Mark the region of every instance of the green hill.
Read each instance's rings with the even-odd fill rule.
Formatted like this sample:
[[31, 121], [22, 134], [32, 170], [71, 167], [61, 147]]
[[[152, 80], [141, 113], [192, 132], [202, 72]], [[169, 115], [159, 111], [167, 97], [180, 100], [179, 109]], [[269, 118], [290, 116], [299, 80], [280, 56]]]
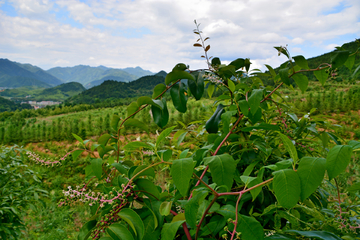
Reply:
[[2, 97], [0, 97], [0, 112], [4, 112], [7, 111], [9, 112], [14, 111], [18, 109], [20, 110], [25, 109], [32, 109], [31, 105], [27, 104], [18, 104], [10, 100], [8, 100]]
[[163, 83], [165, 78], [163, 72], [155, 75], [142, 77], [137, 80], [128, 83], [124, 82], [120, 82], [111, 80], [104, 81], [101, 85], [93, 87], [83, 92], [76, 96], [70, 98], [65, 102], [74, 103], [89, 103], [87, 104], [104, 101], [108, 99], [130, 98], [145, 95], [151, 95], [154, 87], [159, 83]]

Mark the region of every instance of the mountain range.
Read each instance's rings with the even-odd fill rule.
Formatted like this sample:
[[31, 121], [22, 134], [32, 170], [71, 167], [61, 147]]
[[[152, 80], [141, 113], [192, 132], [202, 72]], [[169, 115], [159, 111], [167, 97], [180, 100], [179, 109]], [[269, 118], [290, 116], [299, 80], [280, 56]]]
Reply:
[[141, 67], [120, 69], [114, 68], [110, 68], [103, 66], [93, 67], [82, 65], [71, 67], [58, 67], [52, 68], [46, 71], [36, 66], [29, 64], [23, 64], [11, 61], [7, 59], [0, 59], [0, 87], [5, 88], [16, 88], [26, 86], [34, 86], [44, 88], [54, 87], [63, 83], [72, 82], [76, 82], [80, 83], [86, 87], [89, 88], [100, 84], [106, 80], [114, 80], [124, 82], [129, 82], [139, 78], [140, 77], [155, 74], [147, 70], [143, 70]]

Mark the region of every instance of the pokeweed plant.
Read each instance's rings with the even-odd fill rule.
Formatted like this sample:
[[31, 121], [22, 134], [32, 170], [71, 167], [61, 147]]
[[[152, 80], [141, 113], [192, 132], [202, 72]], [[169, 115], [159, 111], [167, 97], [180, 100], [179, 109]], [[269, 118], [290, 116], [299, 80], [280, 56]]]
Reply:
[[[335, 203], [329, 201], [329, 193], [322, 187], [324, 182], [334, 186], [337, 178], [347, 168], [354, 150], [360, 149], [360, 143], [355, 141], [345, 144], [330, 131], [326, 123], [311, 120], [311, 112], [301, 118], [290, 112], [278, 89], [284, 85], [291, 89], [294, 82], [304, 93], [308, 86], [308, 79], [303, 73], [312, 71], [322, 85], [336, 69], [344, 64], [351, 69], [357, 52], [351, 53], [341, 47], [334, 52], [330, 63], [324, 63], [314, 69], [310, 69], [305, 58], [301, 56], [292, 57], [286, 47], [275, 47], [279, 54], [285, 55], [288, 59], [276, 70], [266, 64], [268, 70], [265, 74], [258, 70], [250, 70], [250, 59], [239, 58], [228, 64], [223, 64], [219, 58], [208, 57], [209, 46], [195, 20], [196, 28], [193, 32], [199, 37], [193, 47], [203, 47], [207, 68], [193, 71], [184, 63], [177, 64], [165, 78], [165, 83], [154, 88], [152, 97], [142, 96], [127, 107], [127, 118], [121, 119], [117, 114], [112, 117], [111, 126], [114, 131], [101, 135], [94, 144], [75, 135], [81, 147], [71, 153], [75, 159], [85, 150], [91, 154], [90, 164], [85, 168], [86, 180], [84, 185], [64, 190], [64, 196], [59, 205], [83, 202], [90, 205], [93, 217], [81, 228], [78, 239], [126, 240], [219, 239], [291, 239], [296, 238], [338, 239], [342, 236], [353, 237], [358, 236], [358, 208], [353, 206], [351, 212], [344, 210], [340, 193]], [[215, 99], [213, 105], [214, 111], [207, 121], [201, 121], [177, 131], [174, 126], [166, 127], [169, 120], [169, 113], [164, 95], [168, 90], [176, 110], [182, 113], [187, 112], [187, 101], [190, 96], [200, 101], [206, 90], [210, 98], [219, 89], [222, 94]], [[126, 143], [121, 136], [122, 129], [135, 128], [149, 133], [148, 126], [136, 118], [136, 113], [151, 107], [153, 121], [163, 130], [157, 137], [155, 142], [137, 141]], [[136, 151], [152, 155], [146, 162], [136, 161]], [[186, 136], [195, 144], [181, 146]], [[275, 85], [264, 85], [263, 78], [270, 78]], [[161, 183], [160, 176], [165, 177], [167, 182]]]

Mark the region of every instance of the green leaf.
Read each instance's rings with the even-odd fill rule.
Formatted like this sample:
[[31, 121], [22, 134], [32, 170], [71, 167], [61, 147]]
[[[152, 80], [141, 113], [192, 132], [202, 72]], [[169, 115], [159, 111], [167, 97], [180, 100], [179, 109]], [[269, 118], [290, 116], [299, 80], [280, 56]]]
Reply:
[[302, 201], [303, 201], [311, 195], [317, 188], [321, 183], [324, 177], [325, 173], [325, 169], [326, 161], [324, 158], [308, 157], [304, 157], [299, 161], [299, 166], [297, 170], [298, 175], [300, 179], [301, 185], [301, 194], [300, 196]]
[[153, 148], [149, 145], [143, 142], [142, 142], [134, 141], [136, 142], [131, 142], [124, 146], [124, 149], [127, 151], [132, 151], [136, 150], [140, 148], [146, 148], [150, 149]]
[[93, 172], [98, 179], [101, 180], [102, 172], [102, 159], [93, 159], [90, 161]]
[[245, 67], [245, 59], [241, 58], [239, 58], [235, 60], [230, 63], [229, 65], [231, 65], [235, 67], [235, 70], [237, 70], [241, 68]]
[[159, 96], [162, 92], [166, 90], [166, 86], [163, 84], [161, 83], [157, 85], [154, 88], [152, 98], [154, 99]]
[[352, 54], [354, 55], [349, 56], [347, 60], [344, 64], [351, 72], [351, 70], [355, 62], [355, 60], [356, 54]]
[[171, 168], [171, 175], [173, 179], [174, 183], [176, 187], [179, 191], [182, 196], [186, 196], [189, 187], [189, 183], [192, 176], [193, 170], [193, 162], [192, 158], [181, 158], [183, 159], [174, 160], [172, 165]]
[[216, 57], [212, 59], [211, 64], [214, 68], [215, 67], [221, 65], [221, 62], [219, 58], [217, 57]]
[[303, 93], [305, 92], [308, 86], [308, 79], [305, 75], [301, 74], [296, 74], [292, 76], [292, 77], [302, 92]]
[[[133, 118], [132, 118], [125, 121], [124, 126], [127, 127], [136, 127], [143, 130], [148, 133], [149, 133], [148, 125], [142, 122], [137, 119]], [[157, 108], [156, 106], [155, 108]]]
[[211, 83], [208, 85], [208, 90], [207, 90], [209, 98], [211, 99], [215, 89], [215, 84]]
[[332, 233], [324, 231], [307, 231], [289, 230], [284, 231], [287, 233], [295, 233], [308, 238], [312, 238], [326, 240], [341, 240], [343, 239], [339, 237]]
[[338, 175], [345, 170], [348, 165], [349, 164], [352, 152], [352, 147], [347, 145], [337, 145], [330, 149], [330, 150], [327, 156], [326, 161], [326, 169], [328, 173], [329, 179], [330, 180]]
[[118, 130], [118, 126], [120, 119], [121, 118], [117, 115], [115, 113], [112, 117], [110, 125], [111, 126], [113, 130], [117, 131]]
[[360, 182], [356, 182], [358, 183], [353, 183], [347, 190], [350, 192], [356, 192], [360, 190]]
[[203, 77], [204, 75], [204, 71], [199, 72], [197, 71], [192, 73], [191, 73], [194, 77], [195, 80], [193, 81], [188, 81], [188, 86], [193, 96], [194, 96], [196, 100], [200, 100], [203, 95], [204, 91], [204, 81]]
[[274, 192], [279, 204], [283, 207], [287, 208], [291, 208], [295, 206], [300, 198], [301, 188], [300, 180], [298, 175], [294, 170], [290, 169], [282, 169], [284, 170], [280, 170], [273, 173], [274, 176], [273, 185]]
[[162, 131], [160, 135], [157, 137], [156, 142], [156, 147], [159, 147], [159, 145], [164, 139], [165, 141], [166, 136], [167, 138], [176, 126], [171, 126], [173, 127], [170, 127]]
[[152, 215], [153, 214], [154, 214], [152, 210], [150, 209], [149, 209], [152, 213], [152, 214], [145, 218], [143, 223], [144, 223], [145, 228], [145, 232], [143, 240], [158, 240], [160, 235], [160, 228], [159, 228], [155, 231], [157, 224], [156, 225], [157, 220], [156, 216]]
[[273, 78], [276, 76], [276, 73], [273, 68], [269, 65], [265, 64], [265, 65], [268, 69], [270, 73]]
[[228, 82], [228, 86], [231, 92], [234, 92], [235, 90], [235, 85], [232, 80], [229, 79]]
[[85, 151], [81, 149], [77, 150], [76, 149], [73, 153], [72, 151], [72, 157], [73, 161], [74, 161]]
[[205, 127], [208, 133], [217, 133], [218, 131], [219, 124], [221, 120], [221, 116], [224, 111], [224, 106], [221, 104], [219, 104], [216, 109], [214, 113], [206, 123]]
[[247, 101], [246, 100], [242, 100], [238, 102], [240, 107], [241, 112], [246, 116], [248, 116], [249, 112], [249, 105]]
[[315, 76], [319, 81], [322, 85], [323, 87], [325, 83], [328, 78], [329, 74], [328, 69], [323, 69], [321, 70], [315, 71], [313, 72]]
[[349, 56], [349, 51], [342, 51], [336, 50], [338, 51], [334, 51], [331, 56], [331, 60], [332, 68], [334, 69], [338, 68], [344, 64], [347, 60]]
[[299, 55], [294, 57], [293, 58], [296, 64], [302, 68], [303, 69], [309, 69], [309, 67], [307, 61], [303, 56]]
[[263, 96], [263, 89], [253, 89], [251, 95], [248, 99], [248, 103], [250, 108], [250, 112], [254, 115], [260, 106], [260, 101], [262, 100]]
[[100, 138], [99, 136], [98, 143], [99, 144], [103, 145], [105, 146], [110, 138], [111, 138], [111, 135], [109, 134], [103, 134]]
[[202, 203], [208, 194], [208, 189], [197, 189], [193, 191], [193, 195], [191, 199], [185, 203], [185, 215], [187, 224], [189, 224], [192, 228], [196, 227], [199, 208]]
[[260, 240], [264, 239], [264, 233], [263, 228], [259, 222], [255, 219], [252, 217], [247, 216], [240, 214], [238, 214], [238, 222], [236, 230], [237, 232], [241, 232], [241, 239], [246, 240]]
[[187, 101], [188, 99], [186, 95], [185, 94], [185, 86], [182, 82], [176, 84], [170, 89], [170, 93], [174, 106], [179, 112], [184, 113], [186, 112], [187, 108]]
[[111, 236], [114, 240], [134, 240], [134, 238], [133, 236], [127, 228], [123, 225], [118, 223], [114, 223], [107, 228], [106, 229], [107, 234]]
[[72, 134], [76, 140], [77, 140], [81, 143], [83, 144], [84, 143], [83, 139], [74, 133], [72, 133]]
[[171, 213], [170, 212], [172, 205], [172, 201], [168, 202], [169, 201], [165, 201], [161, 203], [159, 211], [161, 215], [166, 216], [167, 216]]
[[116, 170], [117, 170], [122, 174], [127, 174], [127, 171], [124, 166], [120, 163], [113, 163], [110, 165], [116, 168]]
[[127, 108], [127, 117], [128, 117], [136, 112], [139, 108], [139, 106], [138, 106], [137, 102], [133, 102], [129, 104]]
[[96, 226], [97, 222], [96, 220], [93, 220], [86, 222], [82, 227], [79, 232], [78, 238], [76, 239], [80, 240], [84, 240], [88, 239], [92, 232], [92, 229]]
[[[154, 121], [157, 125], [161, 128], [165, 127], [168, 122], [169, 118], [169, 114], [167, 106], [166, 100], [164, 97], [161, 101], [163, 105], [163, 108], [161, 109], [157, 107], [153, 106], [151, 106], [151, 109]], [[156, 101], [158, 100], [153, 100]], [[159, 103], [158, 105], [160, 105]]]
[[186, 221], [177, 221], [175, 222], [169, 223], [165, 223], [161, 231], [161, 240], [174, 240], [175, 238], [176, 233], [181, 224], [185, 222]]
[[286, 135], [279, 133], [279, 135], [283, 143], [285, 148], [294, 162], [295, 165], [298, 160], [298, 155], [295, 147], [292, 142]]
[[209, 166], [211, 173], [212, 178], [213, 180], [218, 186], [225, 185], [227, 186], [228, 190], [230, 190], [233, 182], [234, 175], [236, 168], [236, 163], [232, 156], [231, 156], [227, 154], [222, 154], [204, 158], [204, 164]]
[[189, 131], [182, 130], [180, 130], [174, 134], [172, 141], [173, 144], [176, 144], [177, 147], [180, 146], [181, 143], [184, 139], [188, 132]]
[[281, 81], [287, 85], [290, 85], [290, 80], [288, 74], [289, 68], [284, 68], [279, 70], [279, 75], [281, 79]]
[[[139, 187], [139, 189], [145, 191], [145, 193], [144, 194], [153, 198], [154, 196], [156, 199], [160, 199], [160, 193], [158, 189], [154, 184], [153, 182], [147, 179], [139, 178], [138, 180], [137, 178], [135, 182], [137, 187]], [[147, 194], [148, 193], [150, 194]]]
[[123, 208], [118, 214], [121, 218], [122, 219], [126, 221], [136, 234], [136, 239], [141, 240], [142, 240], [145, 232], [144, 224], [142, 220], [138, 214], [133, 210], [129, 208]]
[[162, 108], [162, 106], [156, 103], [154, 100], [147, 96], [142, 96], [137, 99], [137, 103], [139, 107], [146, 104], [149, 105], [156, 106], [154, 107]]
[[165, 79], [165, 84], [167, 85], [180, 79], [186, 79], [194, 81], [195, 80], [193, 76], [189, 73], [184, 71], [179, 71], [175, 70], [177, 71], [173, 71], [169, 73], [168, 73]]
[[153, 167], [147, 168], [149, 169], [143, 170], [148, 167], [150, 167], [146, 165], [142, 165], [137, 167], [136, 167], [132, 174], [130, 175], [132, 176], [128, 176], [131, 178], [137, 174], [139, 173], [139, 175], [137, 175], [135, 179], [136, 179], [141, 176], [150, 176], [154, 178], [155, 177], [155, 173]]

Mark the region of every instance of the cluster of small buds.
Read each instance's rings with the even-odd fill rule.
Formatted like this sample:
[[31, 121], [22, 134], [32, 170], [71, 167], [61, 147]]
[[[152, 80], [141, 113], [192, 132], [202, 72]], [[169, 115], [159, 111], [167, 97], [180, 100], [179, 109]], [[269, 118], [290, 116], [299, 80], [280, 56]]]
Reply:
[[70, 154], [68, 153], [63, 157], [59, 160], [55, 160], [43, 159], [38, 155], [32, 152], [29, 151], [26, 153], [31, 161], [33, 161], [38, 164], [45, 165], [49, 167], [52, 167], [57, 165], [61, 165], [61, 161], [62, 161], [66, 160], [64, 159]]
[[359, 224], [356, 222], [357, 218], [355, 221], [350, 219], [350, 215], [349, 212], [343, 212], [341, 206], [334, 206], [335, 208], [334, 213], [335, 211], [335, 217], [339, 220], [333, 220], [340, 225], [339, 228], [345, 230], [345, 232], [350, 233], [355, 233], [359, 231], [360, 229], [360, 224]]
[[106, 204], [114, 204], [119, 201], [126, 199], [134, 194], [132, 190], [133, 186], [131, 185], [128, 186], [128, 189], [124, 190], [124, 185], [122, 185], [123, 191], [117, 191], [115, 187], [107, 194], [102, 193], [100, 192], [96, 192], [86, 188], [86, 186], [80, 188], [80, 186], [76, 186], [76, 189], [72, 189], [72, 187], [68, 185], [68, 190], [63, 190], [63, 192], [65, 199], [61, 199], [59, 203], [59, 207], [65, 205], [69, 205], [78, 202], [82, 202], [87, 204], [92, 207], [93, 205], [99, 203], [102, 209]]
[[217, 84], [221, 84], [223, 83], [220, 77], [217, 76], [213, 74], [208, 74], [203, 77], [207, 80], [208, 80], [213, 83]]
[[148, 155], [149, 156], [154, 155], [154, 152], [152, 151], [143, 151], [143, 153], [142, 151], [143, 155]]

